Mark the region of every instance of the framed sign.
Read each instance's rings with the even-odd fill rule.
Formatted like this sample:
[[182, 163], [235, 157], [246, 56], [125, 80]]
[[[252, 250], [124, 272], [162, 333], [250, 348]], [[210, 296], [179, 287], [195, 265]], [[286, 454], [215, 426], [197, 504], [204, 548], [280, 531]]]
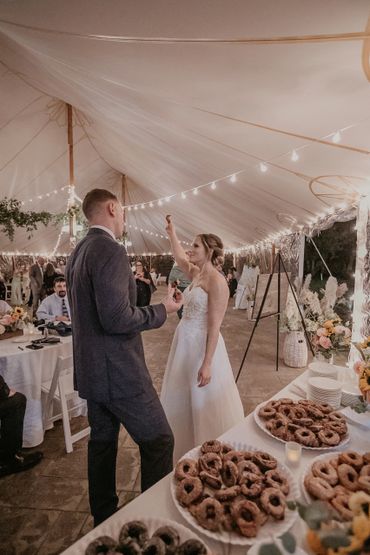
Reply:
[[[278, 298], [278, 273], [273, 273], [261, 315], [261, 317], [270, 316], [279, 313]], [[268, 283], [271, 274], [259, 274], [257, 280], [255, 298], [252, 316], [252, 320], [257, 318]], [[289, 283], [288, 276], [290, 280], [290, 273], [286, 274], [285, 272], [280, 274], [280, 309], [284, 310], [286, 305]]]

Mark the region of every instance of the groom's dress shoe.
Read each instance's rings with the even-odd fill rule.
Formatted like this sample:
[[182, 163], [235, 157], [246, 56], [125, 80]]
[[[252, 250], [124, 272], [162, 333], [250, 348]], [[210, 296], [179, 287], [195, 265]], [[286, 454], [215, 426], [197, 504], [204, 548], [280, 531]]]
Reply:
[[27, 454], [22, 452], [17, 453], [12, 459], [5, 461], [0, 462], [0, 477], [2, 477], [15, 473], [21, 472], [29, 469], [33, 467], [39, 463], [43, 457], [43, 453], [39, 451]]

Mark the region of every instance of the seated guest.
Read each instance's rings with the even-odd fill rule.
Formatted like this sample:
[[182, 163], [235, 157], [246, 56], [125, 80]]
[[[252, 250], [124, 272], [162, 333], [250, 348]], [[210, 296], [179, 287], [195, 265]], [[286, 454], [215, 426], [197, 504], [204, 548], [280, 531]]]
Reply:
[[26, 398], [23, 394], [10, 389], [0, 374], [0, 477], [29, 469], [36, 465], [42, 459], [43, 455], [40, 451], [27, 454], [21, 451], [23, 434], [23, 425], [26, 406]]
[[12, 311], [12, 307], [5, 301], [4, 300], [0, 300], [0, 315], [3, 315], [7, 313]]
[[54, 279], [54, 288], [53, 286], [54, 293], [43, 300], [40, 305], [36, 313], [38, 320], [42, 319], [46, 322], [70, 321], [70, 309], [67, 295], [65, 278], [61, 276]]

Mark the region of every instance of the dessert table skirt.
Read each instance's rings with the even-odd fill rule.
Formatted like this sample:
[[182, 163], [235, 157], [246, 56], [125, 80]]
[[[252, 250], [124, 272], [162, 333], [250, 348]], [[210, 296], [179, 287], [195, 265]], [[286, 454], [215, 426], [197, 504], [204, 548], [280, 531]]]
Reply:
[[15, 343], [12, 339], [0, 340], [0, 373], [4, 378], [9, 387], [22, 393], [28, 398], [24, 423], [23, 447], [33, 447], [43, 442], [44, 434], [42, 412], [42, 383], [51, 379], [59, 356], [70, 356], [72, 352], [72, 337], [61, 338], [61, 343], [48, 346], [36, 351], [25, 348], [26, 343]]
[[[151, 488], [142, 494], [74, 544], [62, 553], [65, 555], [84, 555], [87, 545], [97, 537], [109, 533], [112, 520], [123, 522], [136, 517], [151, 517], [155, 516], [172, 520], [192, 529], [190, 525], [179, 513], [171, 497], [170, 484], [172, 477], [172, 472]], [[226, 442], [242, 442], [268, 452], [285, 464], [285, 445], [264, 433], [255, 423], [253, 414], [250, 414], [240, 423], [224, 434], [220, 439]], [[349, 450], [370, 451], [370, 438], [369, 429], [362, 426], [349, 424], [350, 441], [340, 450]], [[235, 546], [224, 544], [211, 540], [205, 535], [200, 534], [198, 530], [193, 530], [209, 547], [214, 555], [246, 555], [247, 546]], [[291, 469], [300, 486], [301, 476], [312, 460], [325, 451], [310, 451], [302, 449], [302, 457], [299, 466]], [[276, 398], [289, 397], [297, 401], [299, 397], [289, 390], [294, 388], [294, 381], [274, 396]], [[302, 543], [302, 523], [298, 520], [293, 528], [299, 543]], [[307, 372], [295, 381], [301, 384]], [[117, 472], [125, 472], [124, 468], [117, 468]]]

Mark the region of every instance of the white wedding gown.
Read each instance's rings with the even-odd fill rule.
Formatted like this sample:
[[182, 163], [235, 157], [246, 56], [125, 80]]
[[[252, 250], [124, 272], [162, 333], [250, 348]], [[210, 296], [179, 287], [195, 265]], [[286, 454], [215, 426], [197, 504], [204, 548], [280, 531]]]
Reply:
[[164, 378], [161, 395], [161, 401], [175, 438], [174, 460], [176, 461], [189, 450], [201, 443], [219, 436], [244, 418], [243, 409], [223, 339], [220, 333], [213, 359], [211, 380], [209, 384], [200, 388], [197, 384], [197, 376], [205, 355], [207, 332], [208, 295], [200, 286], [185, 289], [183, 316], [176, 330], [170, 351]]

